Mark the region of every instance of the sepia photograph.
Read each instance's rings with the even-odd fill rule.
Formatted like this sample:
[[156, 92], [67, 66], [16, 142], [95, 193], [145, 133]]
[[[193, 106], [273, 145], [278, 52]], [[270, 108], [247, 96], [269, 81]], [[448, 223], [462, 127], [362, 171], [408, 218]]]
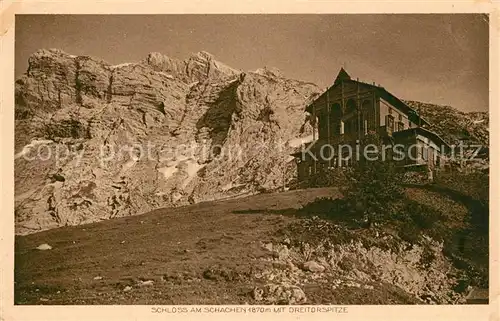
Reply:
[[490, 281], [490, 15], [482, 13], [384, 14], [19, 14], [15, 14], [13, 135], [14, 193], [13, 208], [14, 238], [13, 305], [130, 305], [177, 306], [180, 312], [190, 312], [189, 306], [206, 305], [206, 312], [241, 312], [253, 306], [291, 305], [337, 313], [351, 305], [489, 305]]

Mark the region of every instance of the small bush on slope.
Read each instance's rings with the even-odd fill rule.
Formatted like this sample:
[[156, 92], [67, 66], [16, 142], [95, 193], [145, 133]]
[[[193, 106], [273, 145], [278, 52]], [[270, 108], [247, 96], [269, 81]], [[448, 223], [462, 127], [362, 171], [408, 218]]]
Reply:
[[360, 145], [360, 150], [365, 150], [365, 146], [372, 145], [379, 147], [377, 153], [372, 153], [368, 156], [377, 160], [365, 159], [362, 157], [351, 167], [343, 170], [341, 190], [344, 196], [342, 200], [332, 201], [321, 199], [305, 207], [302, 212], [311, 212], [317, 214], [322, 212], [331, 218], [335, 218], [338, 212], [340, 219], [347, 217], [350, 219], [359, 220], [363, 219], [368, 222], [368, 226], [372, 223], [381, 223], [393, 219], [397, 209], [396, 205], [402, 200], [403, 190], [399, 183], [401, 180], [401, 173], [396, 168], [394, 163], [384, 160], [381, 151], [381, 142], [376, 135], [368, 135], [362, 141]]
[[365, 218], [370, 226], [373, 223], [381, 223], [393, 218], [396, 208], [395, 206], [404, 194], [400, 185], [400, 173], [392, 162], [384, 160], [381, 151], [381, 142], [376, 135], [369, 135], [360, 143], [360, 150], [363, 150], [370, 145], [378, 147], [377, 152], [370, 154], [370, 159], [366, 159], [362, 156], [346, 173], [346, 184], [342, 190], [347, 209], [348, 207], [354, 216]]

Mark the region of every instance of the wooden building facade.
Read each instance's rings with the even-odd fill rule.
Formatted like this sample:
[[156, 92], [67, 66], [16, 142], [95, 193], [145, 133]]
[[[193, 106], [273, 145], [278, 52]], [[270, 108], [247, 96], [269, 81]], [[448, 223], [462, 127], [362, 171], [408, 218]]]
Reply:
[[382, 87], [352, 79], [346, 71], [342, 68], [337, 76], [333, 85], [306, 107], [306, 111], [312, 115], [314, 125], [313, 134], [313, 141], [307, 146], [303, 146], [303, 151], [309, 149], [310, 153], [298, 152], [293, 154], [296, 158], [298, 166], [298, 177], [299, 181], [330, 168], [349, 166], [355, 159], [346, 159], [337, 147], [341, 144], [353, 147], [368, 133], [374, 133], [382, 138], [385, 143], [402, 145], [401, 149], [405, 154], [402, 160], [397, 161], [399, 165], [407, 167], [426, 167], [430, 168], [443, 167], [446, 161], [446, 157], [449, 147], [439, 136], [426, 128], [430, 124], [414, 110], [405, 103]]

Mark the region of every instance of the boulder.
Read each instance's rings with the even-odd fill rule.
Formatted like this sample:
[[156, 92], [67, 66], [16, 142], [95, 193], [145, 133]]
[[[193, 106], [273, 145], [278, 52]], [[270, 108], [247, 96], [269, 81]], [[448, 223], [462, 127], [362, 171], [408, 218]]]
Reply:
[[314, 272], [323, 272], [325, 269], [325, 267], [314, 261], [308, 261], [303, 264], [303, 269], [307, 271]]
[[40, 244], [36, 249], [43, 251], [47, 250], [51, 250], [52, 248], [49, 244], [43, 243], [44, 244]]

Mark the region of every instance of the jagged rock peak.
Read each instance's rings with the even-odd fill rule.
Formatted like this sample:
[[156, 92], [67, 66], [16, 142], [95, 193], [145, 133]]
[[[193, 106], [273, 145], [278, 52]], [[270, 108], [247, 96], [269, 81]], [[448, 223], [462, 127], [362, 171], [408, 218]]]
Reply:
[[77, 68], [75, 64], [95, 64], [101, 68], [107, 69], [111, 67], [109, 63], [101, 58], [84, 55], [72, 55], [61, 49], [55, 48], [48, 49], [39, 49], [28, 57], [28, 66], [27, 73], [29, 74], [33, 71], [42, 72], [46, 73], [48, 69], [61, 68], [66, 72], [71, 72], [71, 69]]
[[170, 57], [162, 53], [158, 52], [152, 52], [147, 55], [146, 61], [151, 65], [155, 66], [160, 65], [166, 62], [173, 62], [182, 63], [182, 62], [186, 63], [191, 60], [204, 61], [202, 62], [209, 63], [215, 60], [215, 56], [209, 52], [203, 51], [198, 51], [200, 52], [191, 53], [186, 60], [182, 60]]
[[270, 77], [281, 78], [283, 78], [283, 76], [281, 72], [278, 68], [273, 67], [269, 67], [265, 66], [264, 68], [260, 68], [256, 70], [255, 69], [255, 73]]
[[38, 62], [37, 61], [50, 59], [48, 60], [54, 60], [58, 61], [58, 60], [71, 62], [70, 61], [73, 59], [77, 57], [78, 56], [71, 55], [60, 49], [50, 48], [52, 49], [40, 49], [30, 55], [28, 59], [28, 63], [29, 67], [30, 67]]
[[144, 62], [157, 71], [167, 72], [177, 76], [182, 80], [190, 83], [194, 81], [203, 81], [208, 78], [218, 78], [237, 75], [241, 72], [216, 60], [212, 54], [204, 51], [201, 51], [196, 53], [192, 53], [187, 59], [183, 60], [172, 58], [158, 52], [150, 52]]
[[154, 69], [158, 71], [166, 71], [178, 73], [182, 73], [184, 70], [184, 62], [180, 60], [171, 58], [161, 53], [157, 52], [152, 52], [148, 54], [145, 60], [145, 63], [150, 66]]
[[211, 54], [211, 53], [204, 51], [200, 51], [196, 53], [194, 53], [190, 56], [204, 59], [210, 61], [215, 59], [214, 55]]
[[[158, 52], [150, 52], [147, 57], [147, 61], [153, 63], [153, 64], [158, 61], [163, 61], [167, 60], [174, 61], [181, 61], [181, 60], [173, 58], [170, 57], [162, 53]], [[208, 61], [213, 60], [215, 59], [214, 55], [205, 51], [201, 51], [199, 52], [191, 53], [188, 58], [189, 59], [197, 58], [200, 59]]]
[[51, 56], [55, 55], [60, 56], [67, 56], [73, 58], [78, 57], [70, 54], [61, 49], [57, 48], [51, 48], [47, 49], [45, 48], [41, 48], [32, 54], [32, 56], [36, 57]]
[[67, 52], [61, 49], [57, 48], [53, 48], [45, 49], [47, 48], [42, 48], [33, 53], [28, 59], [31, 60], [51, 57], [54, 58], [65, 58], [69, 59], [88, 60], [93, 60], [101, 62], [108, 65], [110, 64], [100, 58], [91, 56], [81, 55], [74, 55]]
[[166, 61], [169, 61], [176, 60], [178, 59], [173, 59], [159, 52], [153, 52], [149, 53], [146, 59], [148, 63], [152, 64], [153, 65]]

